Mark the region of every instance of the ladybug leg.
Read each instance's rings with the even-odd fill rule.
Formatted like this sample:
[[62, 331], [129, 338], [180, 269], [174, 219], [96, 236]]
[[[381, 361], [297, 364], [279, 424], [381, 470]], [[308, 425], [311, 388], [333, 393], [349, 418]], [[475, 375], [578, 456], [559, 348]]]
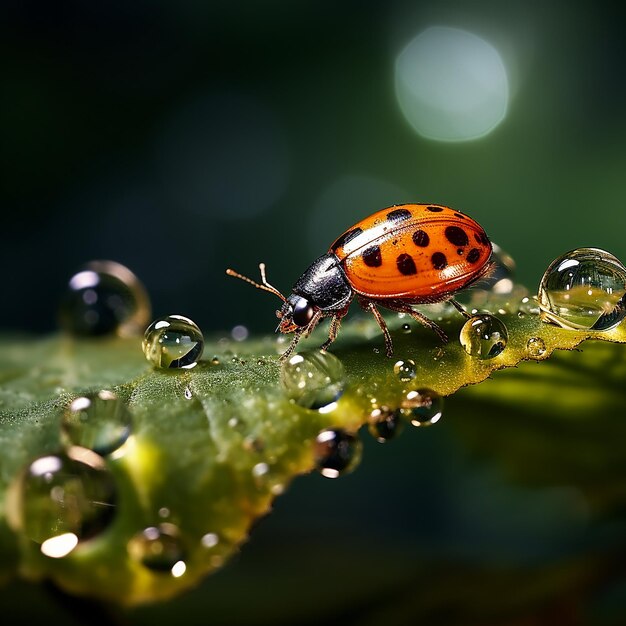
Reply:
[[472, 316], [464, 309], [462, 305], [452, 298], [451, 298], [446, 302], [448, 302], [454, 306], [464, 317], [468, 319]]
[[375, 303], [371, 300], [363, 299], [359, 299], [358, 302], [364, 310], [373, 314], [384, 336], [386, 352], [386, 357], [391, 357], [393, 354], [393, 343], [386, 323], [384, 319], [377, 308]]
[[320, 348], [321, 350], [326, 351], [329, 347], [335, 340], [338, 334], [341, 323], [341, 321], [347, 310], [333, 315], [330, 323], [329, 332], [329, 336], [327, 340]]
[[311, 320], [308, 325], [304, 330], [304, 335], [307, 339], [318, 324], [321, 319], [322, 319], [323, 315], [321, 310], [317, 310], [314, 314]]
[[294, 336], [289, 346], [285, 352], [280, 356], [280, 361], [284, 361], [292, 354], [303, 335], [305, 329], [300, 329], [295, 331]]
[[436, 333], [443, 343], [448, 343], [448, 338], [444, 331], [434, 322], [426, 316], [415, 310], [409, 305], [401, 301], [389, 300], [391, 301], [383, 301], [379, 302], [380, 305], [393, 311], [409, 315], [414, 319]]

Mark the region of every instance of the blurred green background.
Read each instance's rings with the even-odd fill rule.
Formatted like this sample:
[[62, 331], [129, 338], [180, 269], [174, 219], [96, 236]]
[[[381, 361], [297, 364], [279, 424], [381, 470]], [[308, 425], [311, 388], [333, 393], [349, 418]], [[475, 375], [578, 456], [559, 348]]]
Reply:
[[[109, 258], [130, 266], [147, 285], [156, 315], [179, 313], [191, 316], [208, 333], [243, 324], [256, 331], [272, 331], [276, 302], [223, 275], [228, 265], [255, 276], [258, 261], [266, 261], [271, 281], [284, 290], [348, 225], [389, 204], [421, 201], [448, 204], [477, 218], [493, 239], [517, 260], [519, 280], [534, 289], [550, 260], [578, 246], [599, 246], [625, 260], [626, 212], [623, 205], [626, 136], [623, 19], [621, 11], [599, 3], [390, 1], [80, 2], [57, 3], [5, 1], [2, 7], [3, 85], [0, 114], [3, 160], [1, 255], [5, 304], [0, 309], [1, 328], [41, 332], [54, 331], [58, 298], [69, 276], [88, 259]], [[356, 474], [334, 483], [313, 475], [298, 479], [238, 558], [196, 592], [170, 605], [137, 612], [132, 623], [170, 623], [185, 614], [185, 623], [318, 623], [332, 615], [344, 623], [624, 624], [626, 572], [603, 563], [604, 577], [586, 585], [580, 560], [590, 547], [623, 555], [624, 522], [619, 510], [598, 521], [576, 485], [547, 483], [536, 489], [511, 483], [498, 466], [470, 454], [457, 439], [457, 424], [481, 413], [480, 405], [468, 409], [460, 393], [436, 429], [409, 432], [387, 447], [367, 441], [364, 462]], [[16, 622], [59, 615], [39, 591], [16, 584], [0, 593], [5, 613]], [[500, 618], [483, 607], [518, 595], [521, 606], [543, 607], [530, 616]], [[523, 605], [536, 571], [539, 600]], [[541, 599], [550, 585], [558, 590], [548, 602]], [[456, 137], [432, 138], [443, 129]], [[475, 602], [477, 618], [465, 608]]]
[[[49, 3], [4, 1], [1, 23], [5, 65], [0, 117], [3, 155], [3, 220], [1, 249], [6, 305], [0, 312], [0, 327], [45, 331], [54, 329], [58, 297], [68, 277], [85, 261], [107, 257], [127, 265], [143, 279], [152, 295], [155, 314], [184, 313], [206, 329], [228, 329], [240, 322], [256, 330], [273, 329], [275, 303], [223, 275], [227, 265], [255, 275], [258, 261], [267, 262], [271, 280], [284, 290], [344, 229], [372, 211], [394, 203], [421, 201], [449, 204], [474, 216], [496, 242], [517, 259], [521, 281], [535, 287], [548, 263], [562, 252], [583, 245], [604, 247], [623, 259], [626, 218], [622, 198], [626, 135], [623, 24], [619, 10], [591, 3], [537, 2], [299, 1]], [[478, 115], [494, 103], [507, 105], [501, 122], [479, 140], [444, 142], [421, 137], [403, 114], [395, 88], [395, 61], [410, 42], [433, 27], [453, 28], [476, 38], [480, 45], [431, 32], [419, 60], [431, 73], [409, 77], [434, 116], [452, 111], [449, 126], [464, 125], [464, 105]], [[506, 84], [489, 75], [494, 62], [487, 53], [487, 74], [480, 75], [484, 45], [500, 60]], [[469, 62], [447, 85], [446, 50]], [[464, 86], [457, 80], [475, 71]]]

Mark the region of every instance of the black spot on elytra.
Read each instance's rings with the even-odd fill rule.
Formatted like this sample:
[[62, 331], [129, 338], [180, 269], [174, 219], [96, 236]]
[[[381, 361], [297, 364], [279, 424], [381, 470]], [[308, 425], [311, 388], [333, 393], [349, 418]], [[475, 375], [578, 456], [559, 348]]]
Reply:
[[395, 222], [399, 222], [404, 221], [411, 218], [411, 212], [406, 209], [400, 208], [390, 211], [386, 216], [387, 220]]
[[464, 253], [464, 249], [462, 248], [458, 248], [457, 250], [457, 254], [460, 256], [462, 256]]
[[485, 233], [481, 233], [479, 234], [475, 234], [474, 237], [477, 243], [478, 243], [482, 245], [487, 246], [489, 245], [489, 241]]
[[480, 257], [480, 251], [476, 248], [472, 248], [468, 254], [467, 256], [467, 260], [469, 263], [473, 263], [477, 262]]
[[460, 213], [455, 212], [454, 215], [459, 218], [461, 219], [465, 219], [466, 216]]
[[348, 231], [338, 238], [332, 247], [332, 251], [335, 252], [357, 236], [363, 232], [361, 228], [357, 227]]
[[371, 246], [363, 251], [362, 256], [364, 262], [367, 266], [372, 267], [378, 267], [382, 265], [382, 259], [381, 252], [379, 246]]
[[431, 260], [432, 264], [435, 269], [440, 270], [444, 269], [447, 265], [447, 258], [442, 252], [437, 252], [432, 255]]
[[418, 229], [413, 233], [412, 238], [415, 245], [419, 247], [427, 247], [430, 242], [429, 236], [424, 230]]
[[469, 239], [466, 232], [461, 228], [457, 226], [448, 226], [445, 230], [445, 236], [449, 242], [456, 246], [465, 246], [469, 244]]
[[443, 208], [434, 206], [428, 206], [427, 209], [428, 211], [435, 212], [442, 212], [443, 210]]
[[399, 271], [404, 275], [413, 275], [417, 273], [417, 269], [415, 263], [413, 259], [409, 254], [403, 253], [398, 256], [396, 260], [397, 266]]

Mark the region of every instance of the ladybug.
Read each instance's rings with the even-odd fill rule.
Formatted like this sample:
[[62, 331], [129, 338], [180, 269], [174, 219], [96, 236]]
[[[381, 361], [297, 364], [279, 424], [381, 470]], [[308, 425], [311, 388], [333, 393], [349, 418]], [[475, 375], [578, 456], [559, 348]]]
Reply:
[[441, 328], [426, 316], [413, 309], [412, 305], [449, 301], [465, 316], [470, 317], [453, 298], [454, 294], [488, 274], [492, 267], [492, 245], [482, 227], [467, 215], [446, 206], [431, 204], [406, 204], [392, 206], [374, 213], [350, 228], [334, 241], [327, 252], [314, 261], [293, 286], [291, 294], [286, 298], [266, 280], [265, 264], [260, 264], [261, 284], [230, 269], [226, 273], [276, 295], [283, 301], [282, 308], [275, 313], [280, 320], [277, 331], [296, 334], [282, 358], [288, 358], [301, 338], [310, 334], [322, 318], [331, 317], [328, 339], [320, 348], [326, 350], [337, 336], [341, 322], [355, 296], [363, 309], [373, 314], [384, 335], [387, 356], [393, 356], [393, 342], [378, 306], [409, 315], [432, 330], [446, 343], [447, 337]]

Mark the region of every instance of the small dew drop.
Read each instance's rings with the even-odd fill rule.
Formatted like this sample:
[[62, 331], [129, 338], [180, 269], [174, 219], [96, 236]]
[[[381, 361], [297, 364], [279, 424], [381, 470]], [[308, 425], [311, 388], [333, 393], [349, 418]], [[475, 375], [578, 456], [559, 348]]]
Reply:
[[442, 417], [443, 399], [439, 394], [429, 389], [421, 389], [407, 392], [402, 404], [402, 414], [408, 418], [413, 426], [420, 427], [429, 426], [439, 421]]
[[125, 443], [131, 432], [131, 415], [127, 405], [111, 391], [103, 390], [73, 399], [64, 410], [61, 421], [61, 433], [62, 439], [66, 446], [75, 445], [90, 449], [99, 454], [104, 455], [110, 454]]
[[180, 315], [171, 315], [154, 321], [145, 331], [142, 347], [147, 360], [154, 366], [161, 369], [176, 368], [190, 369], [194, 367], [202, 354], [204, 346], [204, 338], [199, 328], [192, 320]]
[[211, 365], [216, 366], [220, 364], [220, 362], [219, 358], [215, 357], [213, 357], [210, 361]]
[[245, 326], [241, 325], [236, 325], [231, 331], [231, 335], [234, 340], [238, 342], [244, 341], [249, 335], [249, 331]]
[[345, 372], [341, 361], [330, 353], [320, 350], [302, 352], [293, 356], [283, 363], [280, 376], [282, 385], [287, 395], [299, 405], [303, 407], [327, 412], [333, 409], [332, 405], [340, 398], [343, 392], [345, 383]]
[[543, 320], [568, 329], [605, 331], [616, 327], [626, 316], [626, 268], [615, 256], [603, 250], [595, 248], [580, 248], [566, 253], [552, 262], [544, 274], [539, 287], [538, 300]]
[[269, 471], [269, 464], [262, 462], [256, 464], [252, 469], [252, 473], [255, 478], [259, 478], [265, 476]]
[[324, 477], [335, 478], [352, 471], [359, 463], [362, 451], [362, 445], [358, 437], [341, 429], [332, 429], [320, 432], [316, 439], [314, 451], [315, 463], [318, 470]]
[[209, 549], [215, 547], [219, 542], [219, 536], [215, 533], [210, 532], [205, 534], [201, 539], [202, 546]]
[[178, 527], [173, 524], [164, 522], [156, 526], [147, 527], [132, 537], [127, 545], [130, 556], [152, 571], [158, 572], [169, 573], [176, 576], [175, 572], [179, 572], [181, 568], [177, 563], [184, 562], [185, 555], [180, 539], [180, 533]]
[[536, 337], [532, 337], [528, 340], [526, 348], [529, 355], [533, 358], [541, 358], [545, 355], [547, 351], [545, 343], [542, 338]]
[[402, 324], [401, 329], [404, 334], [410, 334], [412, 331], [411, 325], [407, 323], [403, 323], [405, 324]]
[[416, 363], [412, 360], [409, 359], [405, 360], [401, 360], [397, 361], [394, 365], [394, 372], [401, 382], [407, 382], [415, 378], [416, 374]]
[[508, 337], [508, 332], [506, 327], [502, 321], [492, 315], [482, 314], [484, 315], [475, 316], [466, 321], [460, 332], [460, 342], [464, 349], [470, 356], [483, 360], [491, 359], [501, 354], [507, 345]]
[[368, 428], [371, 435], [380, 443], [384, 443], [396, 437], [401, 432], [403, 425], [400, 410], [391, 410], [389, 407], [383, 406], [372, 410], [368, 420]]

